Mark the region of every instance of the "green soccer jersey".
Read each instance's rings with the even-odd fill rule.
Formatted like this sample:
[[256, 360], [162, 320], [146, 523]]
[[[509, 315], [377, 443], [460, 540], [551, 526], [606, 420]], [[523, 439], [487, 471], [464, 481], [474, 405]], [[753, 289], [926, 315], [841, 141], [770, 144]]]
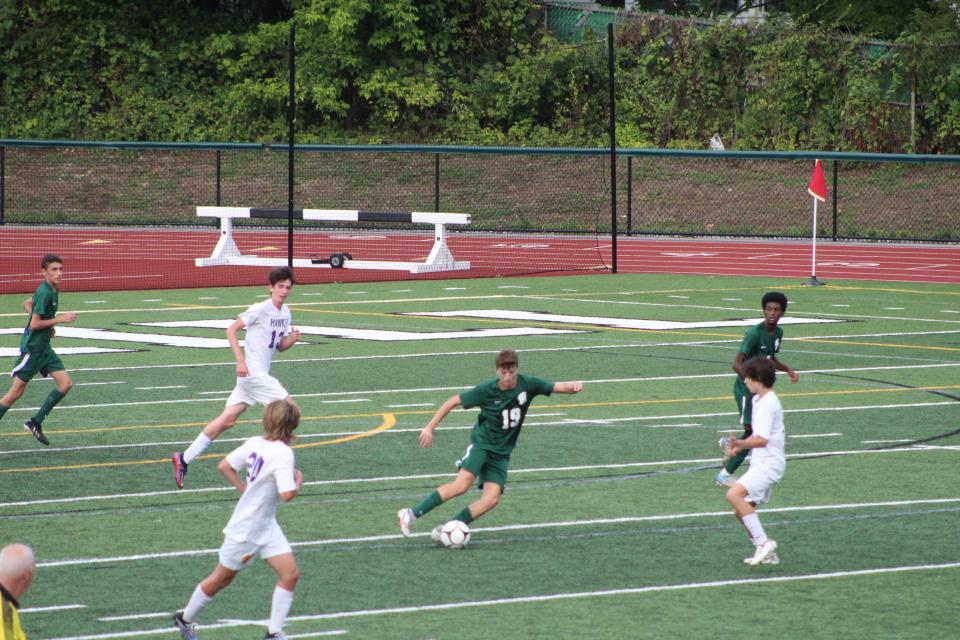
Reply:
[[538, 395], [552, 395], [555, 384], [551, 381], [531, 376], [518, 375], [516, 387], [505, 391], [500, 389], [496, 378], [480, 384], [471, 389], [460, 394], [461, 405], [467, 409], [479, 407], [480, 413], [471, 434], [471, 443], [479, 448], [501, 455], [509, 456], [515, 446], [527, 411], [533, 398]]
[[[765, 322], [761, 322], [747, 330], [738, 351], [744, 354], [747, 359], [758, 356], [763, 356], [769, 358], [774, 357], [778, 353], [783, 335], [783, 331], [778, 324], [772, 336], [767, 330]], [[743, 380], [738, 374], [735, 384], [735, 389], [746, 396], [750, 393]]]
[[32, 309], [20, 343], [20, 352], [38, 352], [49, 348], [53, 326], [37, 331], [30, 330], [30, 324], [33, 314], [39, 315], [41, 319], [48, 320], [56, 317], [58, 302], [58, 292], [44, 279], [37, 288], [32, 298]]

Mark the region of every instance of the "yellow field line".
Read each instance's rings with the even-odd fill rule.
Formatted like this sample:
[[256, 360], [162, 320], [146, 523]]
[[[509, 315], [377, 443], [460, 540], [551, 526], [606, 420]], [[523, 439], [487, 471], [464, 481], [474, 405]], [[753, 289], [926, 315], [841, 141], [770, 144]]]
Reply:
[[960, 351], [960, 348], [954, 347], [943, 347], [893, 343], [876, 343], [839, 339], [809, 338], [799, 337], [792, 340], [816, 343], [820, 342], [825, 343], [863, 346], [884, 347], [903, 349], [933, 350], [940, 351]]
[[[160, 459], [120, 461], [39, 467], [33, 467], [9, 469], [0, 469], [0, 474], [26, 472], [71, 470], [95, 468], [120, 467], [127, 466], [170, 463], [170, 457]], [[396, 417], [392, 414], [375, 414], [383, 417], [383, 422], [375, 428], [365, 432], [322, 441], [296, 445], [292, 445], [293, 448], [303, 448], [338, 444], [373, 436], [391, 428], [396, 425]], [[195, 459], [203, 459], [222, 458], [223, 454], [202, 454]]]

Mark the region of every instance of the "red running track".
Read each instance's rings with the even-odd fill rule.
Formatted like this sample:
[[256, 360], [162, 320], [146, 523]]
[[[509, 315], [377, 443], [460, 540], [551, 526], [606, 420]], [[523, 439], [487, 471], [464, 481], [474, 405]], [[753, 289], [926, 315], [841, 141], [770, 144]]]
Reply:
[[[264, 284], [265, 276], [263, 267], [195, 267], [194, 258], [209, 256], [219, 236], [217, 230], [123, 229], [6, 226], [0, 227], [0, 293], [31, 293], [39, 277], [39, 257], [48, 252], [58, 253], [66, 261], [65, 289], [72, 291], [233, 286]], [[606, 272], [612, 257], [610, 240], [604, 237], [451, 234], [447, 241], [457, 260], [470, 260], [471, 270], [414, 276], [406, 272], [345, 269], [299, 269], [297, 276], [300, 283], [350, 282], [420, 278], [448, 278], [567, 273]], [[811, 242], [630, 238], [618, 240], [618, 273], [660, 273], [751, 276], [806, 279], [811, 276]], [[837, 243], [820, 241], [817, 247], [816, 277], [824, 281], [843, 279], [960, 284], [960, 245], [876, 243]], [[295, 237], [297, 257], [326, 256], [334, 252], [350, 251], [356, 259], [423, 261], [433, 244], [432, 234], [353, 234], [349, 232], [303, 232]], [[234, 233], [242, 252], [264, 256], [285, 257], [286, 233], [261, 231]]]

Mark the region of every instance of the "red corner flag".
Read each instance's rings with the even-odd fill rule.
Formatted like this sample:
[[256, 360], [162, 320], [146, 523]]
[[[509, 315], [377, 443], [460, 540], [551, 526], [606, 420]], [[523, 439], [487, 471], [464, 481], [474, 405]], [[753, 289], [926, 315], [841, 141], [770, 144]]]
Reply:
[[815, 163], [814, 171], [808, 186], [808, 193], [813, 197], [822, 202], [825, 201], [827, 194], [827, 189], [824, 174], [819, 158]]

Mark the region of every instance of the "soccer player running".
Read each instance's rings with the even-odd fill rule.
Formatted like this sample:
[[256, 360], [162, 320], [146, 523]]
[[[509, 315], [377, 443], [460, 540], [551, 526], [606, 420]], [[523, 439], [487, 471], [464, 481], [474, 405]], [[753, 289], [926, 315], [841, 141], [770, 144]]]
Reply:
[[754, 556], [744, 559], [745, 563], [755, 566], [761, 564], [778, 564], [777, 543], [768, 537], [754, 508], [759, 504], [769, 502], [775, 485], [782, 479], [786, 467], [785, 446], [785, 431], [782, 406], [773, 388], [776, 378], [775, 366], [771, 360], [763, 357], [753, 357], [742, 366], [744, 381], [752, 395], [753, 425], [752, 434], [742, 439], [733, 437], [728, 440], [728, 452], [733, 455], [752, 450], [748, 471], [727, 490], [726, 498], [733, 507], [736, 518], [742, 523], [755, 547]]
[[[198, 456], [221, 434], [235, 425], [240, 415], [250, 406], [259, 403], [266, 404], [281, 398], [295, 404], [281, 383], [269, 374], [274, 352], [287, 350], [299, 340], [299, 331], [292, 326], [291, 312], [285, 303], [294, 283], [294, 275], [290, 267], [275, 267], [268, 275], [270, 298], [249, 307], [225, 331], [236, 360], [236, 384], [221, 414], [207, 425], [186, 450], [174, 452], [172, 458], [174, 476], [177, 487], [182, 489], [188, 465]], [[238, 331], [245, 329], [245, 352], [239, 346]]]
[[[761, 305], [764, 313], [764, 321], [752, 327], [746, 332], [732, 366], [738, 375], [734, 383], [733, 393], [740, 415], [740, 420], [743, 430], [742, 438], [748, 438], [752, 432], [752, 394], [744, 380], [745, 374], [744, 365], [748, 359], [760, 356], [770, 359], [775, 369], [787, 373], [793, 383], [798, 382], [798, 375], [791, 367], [777, 358], [783, 336], [783, 332], [778, 323], [786, 311], [788, 302], [786, 297], [782, 292], [770, 291], [762, 297]], [[718, 485], [730, 487], [734, 481], [732, 476], [742, 463], [748, 452], [743, 451], [736, 455], [727, 455], [727, 435], [720, 439], [720, 447], [724, 452], [723, 467], [715, 478]]]
[[[527, 411], [534, 397], [553, 393], [576, 394], [584, 388], [581, 382], [553, 382], [532, 376], [518, 374], [518, 358], [515, 350], [502, 350], [495, 357], [496, 377], [450, 398], [442, 404], [419, 435], [419, 442], [422, 447], [431, 447], [435, 430], [442, 420], [455, 408], [462, 405], [466, 409], [480, 407], [480, 413], [471, 433], [470, 443], [462, 459], [457, 461], [458, 473], [454, 480], [439, 487], [412, 508], [401, 509], [398, 513], [399, 525], [403, 535], [409, 537], [413, 523], [425, 514], [451, 498], [464, 494], [477, 481], [482, 491], [481, 497], [460, 511], [453, 519], [469, 524], [497, 505], [504, 490], [511, 453], [515, 446]], [[432, 531], [434, 542], [439, 540], [439, 526]]]
[[[276, 572], [278, 579], [273, 595], [268, 630], [265, 639], [285, 639], [282, 629], [291, 607], [299, 572], [291, 547], [276, 519], [278, 500], [289, 502], [299, 493], [303, 480], [302, 474], [295, 466], [294, 453], [289, 444], [299, 423], [300, 411], [294, 404], [277, 399], [266, 407], [263, 418], [264, 434], [249, 439], [222, 460], [217, 468], [242, 494], [224, 531], [224, 542], [219, 552], [219, 561], [212, 573], [197, 585], [184, 609], [174, 614], [173, 619], [184, 640], [197, 640], [195, 619], [217, 593], [229, 585], [238, 573], [255, 556], [259, 556]], [[246, 467], [247, 483], [240, 478], [239, 471]]]
[[35, 415], [23, 424], [43, 446], [50, 444], [42, 429], [42, 423], [56, 404], [60, 402], [73, 387], [73, 383], [62, 362], [50, 345], [57, 324], [75, 322], [77, 312], [67, 312], [58, 316], [58, 296], [63, 273], [63, 261], [58, 255], [48, 254], [41, 258], [41, 267], [43, 279], [30, 300], [23, 304], [30, 315], [20, 343], [20, 355], [12, 371], [12, 382], [10, 388], [0, 400], [0, 419], [23, 394], [27, 385], [35, 375], [52, 376], [56, 386], [51, 390]]

